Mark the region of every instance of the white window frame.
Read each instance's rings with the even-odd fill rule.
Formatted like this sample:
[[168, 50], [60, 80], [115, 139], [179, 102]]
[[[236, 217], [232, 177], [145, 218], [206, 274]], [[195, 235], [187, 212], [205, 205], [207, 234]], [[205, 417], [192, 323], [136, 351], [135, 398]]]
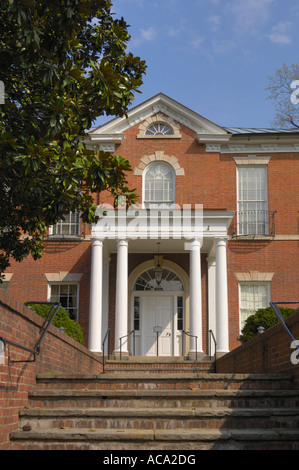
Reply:
[[[268, 165], [237, 165], [237, 206], [238, 218], [237, 222], [238, 230], [238, 235], [263, 235], [261, 236], [269, 235], [270, 229], [269, 224], [268, 201]], [[260, 189], [256, 187], [252, 189], [249, 188], [250, 177], [249, 172], [252, 171], [259, 172], [261, 173], [259, 180], [263, 182], [263, 185]], [[247, 199], [243, 198], [240, 191], [241, 183], [241, 177], [247, 185], [247, 191], [256, 191], [256, 198], [251, 198], [247, 197]], [[242, 176], [241, 173], [247, 172], [247, 177]], [[260, 192], [259, 198], [258, 196], [258, 192]]]
[[[239, 329], [241, 333], [241, 331], [248, 316], [253, 314], [260, 308], [268, 308], [271, 297], [271, 285], [269, 281], [262, 282], [260, 281], [244, 281], [240, 282], [239, 283]], [[260, 303], [260, 305], [256, 304], [252, 310], [248, 307], [247, 309], [248, 313], [250, 311], [249, 315], [248, 315], [243, 319], [244, 315], [243, 313], [245, 309], [242, 305], [242, 287], [246, 287], [245, 286], [259, 287], [264, 286], [266, 289], [266, 299], [264, 302], [264, 304]]]
[[[143, 173], [143, 188], [142, 192], [143, 208], [169, 208], [175, 205], [176, 195], [176, 175], [175, 171], [171, 165], [164, 161], [154, 161], [149, 164], [145, 169]], [[153, 201], [145, 199], [146, 191], [146, 177], [148, 172], [158, 165], [161, 165], [167, 167], [172, 176], [172, 197], [167, 200], [157, 200]], [[164, 193], [164, 187], [163, 190]]]
[[[81, 220], [80, 215], [78, 211], [74, 211], [76, 212], [69, 212], [66, 216], [66, 217], [70, 217], [70, 221], [65, 221], [61, 219], [57, 224], [50, 226], [49, 231], [49, 235], [53, 236], [54, 237], [76, 237], [80, 236], [81, 228]], [[72, 222], [72, 216], [78, 217], [78, 221], [76, 222]], [[62, 233], [63, 231], [63, 227], [68, 227], [68, 233]], [[76, 233], [69, 233], [73, 230], [70, 229], [73, 227], [76, 226]], [[54, 233], [54, 227], [55, 227], [59, 228], [58, 233]]]
[[[80, 287], [79, 283], [69, 281], [71, 282], [52, 282], [48, 284], [48, 302], [52, 302], [52, 287], [55, 286], [60, 286], [58, 287], [67, 286], [76, 286], [77, 290], [76, 299], [77, 304], [76, 311], [76, 315], [74, 321], [78, 322], [79, 316], [79, 293]], [[68, 308], [61, 305], [61, 307], [68, 311]], [[60, 301], [60, 294], [58, 300]]]

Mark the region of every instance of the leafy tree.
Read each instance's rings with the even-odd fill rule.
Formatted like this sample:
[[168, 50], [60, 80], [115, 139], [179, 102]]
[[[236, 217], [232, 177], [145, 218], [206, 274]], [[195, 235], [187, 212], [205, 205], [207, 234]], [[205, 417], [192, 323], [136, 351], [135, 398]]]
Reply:
[[126, 172], [131, 169], [128, 161], [119, 155], [115, 156], [105, 152], [88, 149], [84, 141], [87, 131], [98, 116], [107, 115], [124, 116], [141, 85], [146, 68], [145, 62], [127, 52], [127, 45], [130, 38], [125, 20], [113, 18], [110, 0], [14, 0], [0, 0], [0, 78], [5, 88], [5, 101], [0, 106], [0, 274], [9, 266], [11, 257], [18, 261], [31, 254], [35, 260], [43, 255], [42, 237], [49, 226], [62, 219], [65, 214], [77, 210], [81, 212], [83, 221], [89, 223], [95, 220], [95, 206], [92, 193], [109, 190], [114, 198], [121, 194], [125, 196], [128, 204], [135, 201], [135, 192], [127, 187]]
[[282, 67], [277, 70], [274, 76], [269, 78], [269, 83], [266, 89], [269, 93], [267, 99], [273, 103], [275, 111], [275, 117], [273, 121], [274, 128], [290, 128], [299, 129], [299, 105], [298, 101], [299, 75], [299, 64], [293, 64], [289, 66], [284, 63]]
[[[276, 315], [271, 307], [258, 309], [255, 314], [251, 315], [246, 319], [245, 324], [240, 335], [239, 340], [243, 343], [255, 337], [258, 333], [258, 327], [262, 326], [265, 330], [277, 324], [279, 321]], [[295, 309], [285, 308], [280, 308], [280, 312], [285, 319], [291, 315], [295, 313]]]

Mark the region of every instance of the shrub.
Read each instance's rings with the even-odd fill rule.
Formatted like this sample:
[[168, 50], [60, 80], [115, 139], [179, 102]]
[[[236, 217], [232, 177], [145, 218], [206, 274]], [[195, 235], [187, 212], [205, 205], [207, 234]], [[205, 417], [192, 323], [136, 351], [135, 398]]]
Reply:
[[[66, 310], [61, 307], [57, 312], [52, 323], [55, 326], [59, 328], [63, 327], [66, 334], [81, 344], [84, 345], [83, 331], [81, 326], [76, 322], [70, 319], [69, 314]], [[44, 319], [46, 318], [50, 310], [51, 306], [42, 304], [28, 304], [27, 306], [33, 310]]]
[[[260, 309], [254, 314], [248, 317], [242, 330], [240, 335], [239, 340], [243, 343], [255, 337], [258, 333], [258, 327], [261, 326], [266, 330], [266, 329], [270, 328], [279, 322], [278, 318], [271, 307], [267, 307], [269, 308]], [[284, 308], [280, 308], [280, 311], [283, 317], [286, 318], [295, 313], [295, 309]]]

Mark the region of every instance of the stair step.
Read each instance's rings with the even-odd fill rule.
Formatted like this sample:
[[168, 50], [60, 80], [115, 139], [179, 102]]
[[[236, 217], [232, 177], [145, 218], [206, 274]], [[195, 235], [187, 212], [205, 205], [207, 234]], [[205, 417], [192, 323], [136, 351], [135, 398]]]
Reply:
[[141, 430], [99, 429], [95, 430], [83, 429], [72, 431], [66, 429], [54, 430], [37, 430], [28, 432], [22, 431], [13, 431], [12, 436], [13, 440], [25, 443], [27, 451], [31, 449], [30, 442], [37, 448], [40, 441], [45, 449], [43, 442], [47, 442], [47, 449], [52, 447], [59, 451], [59, 445], [69, 450], [82, 448], [94, 450], [109, 450], [120, 449], [127, 450], [138, 449], [147, 450], [151, 449], [168, 450], [178, 449], [182, 450], [222, 448], [235, 449], [249, 449], [264, 446], [271, 442], [271, 448], [283, 448], [298, 449], [299, 431], [279, 430], [272, 429], [262, 430], [258, 429], [240, 430], [181, 429], [177, 430]]
[[103, 428], [108, 429], [157, 429], [200, 428], [247, 428], [251, 427], [262, 428], [298, 428], [299, 420], [299, 409], [295, 408], [284, 409], [254, 408], [242, 408], [234, 410], [229, 408], [219, 408], [215, 409], [211, 408], [138, 408], [96, 408], [84, 409], [80, 408], [46, 409], [28, 409], [20, 411], [20, 427], [35, 429], [58, 428], [69, 428], [76, 429], [84, 427], [95, 429]]
[[190, 369], [184, 372], [174, 369], [167, 372], [161, 369], [150, 368], [144, 371], [137, 370], [125, 371], [107, 371], [103, 374], [83, 374], [79, 375], [45, 374], [37, 376], [37, 388], [29, 393], [27, 407], [20, 412], [19, 430], [11, 433], [11, 450], [143, 450], [220, 450], [224, 449], [299, 450], [299, 391], [294, 388], [292, 374], [217, 374]]
[[292, 383], [293, 376], [288, 374], [279, 377], [274, 374], [261, 375], [259, 374], [204, 374], [195, 372], [182, 374], [173, 372], [166, 375], [161, 372], [131, 372], [129, 376], [125, 373], [121, 372], [117, 373], [114, 372], [97, 375], [65, 375], [61, 374], [51, 375], [41, 375], [37, 376], [37, 382], [40, 389], [54, 388], [75, 389], [84, 388], [102, 390], [110, 388], [117, 389], [207, 389], [211, 388], [224, 389], [248, 389], [252, 388], [265, 389], [288, 389]]
[[267, 406], [276, 407], [290, 406], [295, 407], [299, 405], [299, 400], [298, 391], [290, 390], [283, 391], [277, 390], [167, 390], [37, 390], [29, 393], [29, 405], [35, 407], [45, 406], [52, 408], [71, 407], [69, 406], [95, 408], [117, 406], [118, 408], [125, 407], [132, 407], [136, 408], [143, 407], [147, 408], [174, 407], [178, 408], [183, 407], [237, 407], [263, 407]]

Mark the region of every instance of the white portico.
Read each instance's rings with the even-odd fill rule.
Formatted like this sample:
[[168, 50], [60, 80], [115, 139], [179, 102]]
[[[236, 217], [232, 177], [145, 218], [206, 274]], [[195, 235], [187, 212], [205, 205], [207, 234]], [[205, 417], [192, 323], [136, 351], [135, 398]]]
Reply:
[[[203, 355], [203, 333], [201, 273], [201, 253], [207, 254], [208, 272], [208, 327], [212, 329], [217, 341], [217, 354], [223, 354], [229, 351], [227, 280], [227, 258], [226, 251], [227, 231], [235, 213], [224, 211], [202, 211], [202, 207], [193, 210], [188, 207], [185, 211], [180, 209], [154, 210], [133, 208], [116, 210], [99, 208], [100, 221], [92, 227], [92, 257], [90, 291], [89, 336], [89, 350], [102, 354], [102, 341], [108, 327], [109, 295], [109, 258], [112, 253], [116, 253], [117, 259], [115, 286], [114, 354], [119, 356], [120, 350], [123, 355], [158, 356], [177, 356], [186, 355], [191, 357]], [[151, 260], [142, 263], [129, 273], [128, 268], [129, 257], [139, 253], [152, 255]], [[169, 255], [188, 253], [189, 259], [189, 274], [176, 263], [168, 259]], [[162, 271], [160, 283], [157, 284], [155, 268], [161, 265]], [[126, 336], [133, 331], [134, 335]]]

